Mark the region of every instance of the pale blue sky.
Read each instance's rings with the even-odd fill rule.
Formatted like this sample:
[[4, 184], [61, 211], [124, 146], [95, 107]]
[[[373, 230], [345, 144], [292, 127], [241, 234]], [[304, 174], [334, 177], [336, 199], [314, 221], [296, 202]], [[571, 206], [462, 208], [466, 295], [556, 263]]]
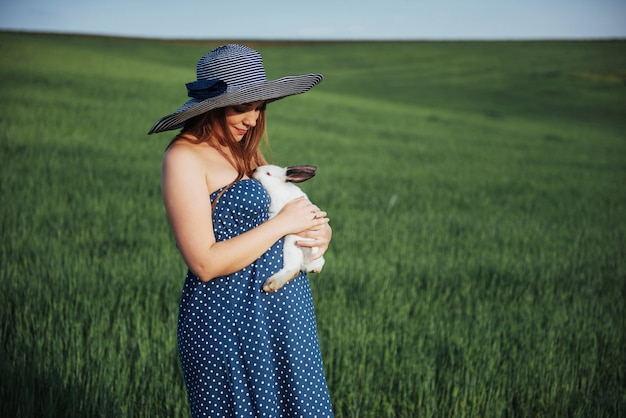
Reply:
[[391, 0], [381, 1], [359, 0], [316, 0], [312, 1], [290, 0], [231, 0], [218, 2], [206, 0], [0, 0], [0, 29], [94, 34], [157, 38], [228, 39], [560, 39], [583, 38], [626, 38], [626, 0]]

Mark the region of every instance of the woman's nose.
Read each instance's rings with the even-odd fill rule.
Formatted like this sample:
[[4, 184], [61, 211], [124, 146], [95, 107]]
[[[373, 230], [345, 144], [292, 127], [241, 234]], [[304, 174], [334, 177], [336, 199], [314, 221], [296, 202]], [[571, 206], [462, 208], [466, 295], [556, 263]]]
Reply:
[[253, 127], [256, 126], [256, 123], [259, 116], [259, 111], [254, 110], [246, 113], [243, 121], [245, 125], [249, 127]]

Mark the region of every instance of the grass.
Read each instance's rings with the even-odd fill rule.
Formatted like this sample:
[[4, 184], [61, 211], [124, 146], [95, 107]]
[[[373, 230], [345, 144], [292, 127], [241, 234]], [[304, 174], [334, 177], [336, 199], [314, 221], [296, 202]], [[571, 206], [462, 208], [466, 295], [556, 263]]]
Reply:
[[[319, 165], [318, 177], [303, 185], [312, 200], [329, 213], [334, 233], [324, 272], [312, 279], [324, 364], [337, 417], [612, 417], [626, 414], [626, 308], [626, 163], [626, 106], [624, 42], [422, 42], [255, 44], [264, 56], [270, 78], [319, 70], [326, 79], [315, 91], [270, 105], [269, 132], [275, 163]], [[37, 416], [175, 417], [188, 415], [175, 344], [176, 312], [185, 269], [173, 245], [160, 198], [159, 177], [161, 154], [171, 135], [144, 136], [153, 122], [183, 102], [183, 84], [194, 79], [193, 64], [218, 42], [192, 43], [0, 33], [0, 48], [6, 58], [0, 66], [1, 225], [0, 306], [0, 416], [28, 417]]]

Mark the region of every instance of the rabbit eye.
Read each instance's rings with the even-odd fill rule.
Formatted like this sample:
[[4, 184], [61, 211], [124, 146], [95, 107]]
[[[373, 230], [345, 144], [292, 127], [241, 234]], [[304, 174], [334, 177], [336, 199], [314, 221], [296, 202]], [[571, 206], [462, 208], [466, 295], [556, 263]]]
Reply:
[[270, 172], [266, 172], [267, 177], [268, 176], [271, 176]]

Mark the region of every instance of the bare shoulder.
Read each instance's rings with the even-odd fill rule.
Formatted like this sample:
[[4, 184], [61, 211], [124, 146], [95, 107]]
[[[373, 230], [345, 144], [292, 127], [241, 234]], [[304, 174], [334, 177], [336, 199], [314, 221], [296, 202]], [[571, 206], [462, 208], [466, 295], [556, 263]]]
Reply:
[[164, 156], [162, 174], [165, 179], [170, 177], [178, 179], [184, 184], [191, 182], [203, 182], [210, 192], [211, 192], [228, 183], [236, 177], [236, 172], [233, 168], [217, 150], [205, 143], [196, 144], [183, 141], [178, 141], [169, 147]]
[[163, 158], [163, 162], [164, 166], [182, 166], [199, 164], [201, 160], [201, 156], [197, 145], [184, 142], [185, 141], [178, 141], [170, 146], [166, 151]]
[[197, 149], [195, 145], [180, 141], [171, 145], [164, 154], [162, 163], [161, 180], [163, 191], [169, 194], [173, 192], [178, 193], [182, 190], [195, 190], [196, 194], [207, 190], [207, 185], [205, 180], [207, 176], [207, 164], [203, 159], [201, 154]]
[[212, 149], [204, 144], [195, 144], [184, 141], [177, 141], [167, 149], [163, 157], [163, 172], [165, 175], [175, 172], [185, 176], [189, 175], [206, 177], [210, 174], [210, 171], [214, 169], [215, 165]]

